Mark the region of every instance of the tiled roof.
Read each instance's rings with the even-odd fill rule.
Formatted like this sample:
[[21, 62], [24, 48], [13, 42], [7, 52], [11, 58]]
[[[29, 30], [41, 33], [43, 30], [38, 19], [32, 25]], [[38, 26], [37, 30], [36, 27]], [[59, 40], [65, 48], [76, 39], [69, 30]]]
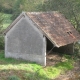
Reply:
[[54, 46], [60, 47], [68, 44], [73, 43], [79, 40], [80, 40], [80, 35], [72, 25], [61, 13], [54, 11], [52, 12], [30, 12], [26, 13], [32, 20], [34, 22], [38, 25], [38, 28], [42, 30], [45, 36], [54, 44], [56, 45]]

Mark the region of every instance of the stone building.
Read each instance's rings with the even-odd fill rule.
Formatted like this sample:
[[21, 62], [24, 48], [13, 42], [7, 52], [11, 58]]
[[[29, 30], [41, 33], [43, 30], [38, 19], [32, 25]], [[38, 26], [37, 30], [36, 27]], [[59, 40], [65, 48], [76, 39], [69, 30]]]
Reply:
[[61, 13], [54, 11], [52, 12], [22, 12], [12, 23], [4, 32], [5, 36], [5, 56], [6, 58], [10, 57], [18, 59], [22, 59], [30, 61], [36, 62], [42, 65], [46, 66], [46, 58], [47, 50], [51, 50], [53, 47], [53, 51], [58, 51], [64, 53], [73, 53], [74, 49], [73, 48], [73, 44], [79, 40], [80, 40], [80, 36], [79, 34], [71, 24]]

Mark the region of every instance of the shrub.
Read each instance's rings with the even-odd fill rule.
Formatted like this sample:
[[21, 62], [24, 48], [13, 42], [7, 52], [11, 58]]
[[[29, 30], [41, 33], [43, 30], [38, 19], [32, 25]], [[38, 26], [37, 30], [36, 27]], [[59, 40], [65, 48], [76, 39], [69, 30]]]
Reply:
[[3, 50], [4, 48], [4, 37], [2, 36], [0, 36], [0, 50]]
[[20, 78], [15, 75], [11, 75], [13, 76], [9, 76], [7, 80], [22, 80]]
[[74, 47], [74, 55], [75, 57], [79, 57], [80, 59], [80, 43], [77, 42]]

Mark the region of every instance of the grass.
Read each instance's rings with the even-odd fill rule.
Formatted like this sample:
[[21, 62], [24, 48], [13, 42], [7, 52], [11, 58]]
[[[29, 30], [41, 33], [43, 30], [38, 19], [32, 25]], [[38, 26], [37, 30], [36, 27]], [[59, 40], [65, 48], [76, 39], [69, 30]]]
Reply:
[[[66, 58], [66, 61], [62, 62], [60, 62], [54, 66], [51, 66], [43, 67], [38, 64], [34, 63], [26, 62], [28, 61], [17, 60], [10, 58], [5, 58], [4, 55], [4, 51], [0, 51], [0, 80], [19, 80], [17, 79], [21, 80], [19, 79], [24, 80], [49, 80], [54, 79], [59, 76], [59, 75], [63, 73], [67, 70], [69, 70], [73, 69], [73, 64], [72, 66], [73, 62], [71, 59], [72, 58], [67, 57], [69, 58]], [[11, 76], [13, 77], [10, 77]]]

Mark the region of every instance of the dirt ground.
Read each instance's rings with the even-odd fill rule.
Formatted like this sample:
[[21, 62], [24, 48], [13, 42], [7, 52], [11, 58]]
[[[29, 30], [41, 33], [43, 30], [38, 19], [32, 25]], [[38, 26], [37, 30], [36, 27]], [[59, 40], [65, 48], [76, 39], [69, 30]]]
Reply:
[[[65, 74], [62, 74], [57, 78], [53, 80], [80, 80], [80, 60], [77, 60], [74, 65], [74, 69], [66, 72]], [[48, 66], [54, 65], [62, 60], [62, 56], [60, 54], [56, 53], [52, 54], [54, 53], [51, 53], [47, 55], [47, 61], [46, 59], [47, 63], [47, 67]]]
[[60, 55], [60, 54], [55, 52], [55, 53], [52, 52], [50, 53], [46, 56], [47, 58], [46, 57], [47, 66], [55, 65], [57, 63], [61, 61], [62, 57], [62, 55]]
[[74, 67], [74, 69], [69, 71], [64, 74], [61, 75], [57, 78], [53, 80], [80, 80], [80, 60], [78, 61], [76, 61]]

